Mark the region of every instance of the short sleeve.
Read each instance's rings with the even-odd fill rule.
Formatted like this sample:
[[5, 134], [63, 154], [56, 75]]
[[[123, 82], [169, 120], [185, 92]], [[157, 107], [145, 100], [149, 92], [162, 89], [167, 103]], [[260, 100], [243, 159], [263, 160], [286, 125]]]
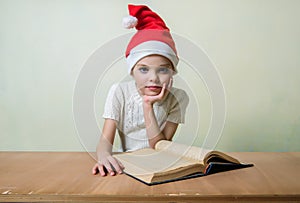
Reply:
[[123, 96], [121, 89], [120, 89], [118, 84], [114, 84], [110, 89], [107, 96], [104, 108], [103, 118], [108, 119], [112, 119], [117, 121], [118, 122], [119, 122], [121, 117], [120, 112], [121, 114], [122, 104], [125, 103], [121, 100], [124, 100], [122, 94]]
[[187, 107], [189, 102], [189, 98], [187, 94], [184, 90], [174, 88], [172, 92], [171, 90], [172, 97], [171, 102], [170, 108], [171, 107], [168, 115], [167, 120], [174, 123], [184, 123], [185, 121], [185, 116]]

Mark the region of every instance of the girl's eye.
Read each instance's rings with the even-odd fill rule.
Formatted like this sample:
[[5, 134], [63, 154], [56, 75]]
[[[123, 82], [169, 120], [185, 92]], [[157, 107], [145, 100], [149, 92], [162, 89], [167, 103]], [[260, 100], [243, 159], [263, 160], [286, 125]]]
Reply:
[[163, 67], [159, 68], [159, 73], [165, 74], [169, 74], [170, 73], [170, 69], [166, 67]]
[[139, 70], [141, 73], [147, 73], [149, 69], [146, 67], [140, 67]]

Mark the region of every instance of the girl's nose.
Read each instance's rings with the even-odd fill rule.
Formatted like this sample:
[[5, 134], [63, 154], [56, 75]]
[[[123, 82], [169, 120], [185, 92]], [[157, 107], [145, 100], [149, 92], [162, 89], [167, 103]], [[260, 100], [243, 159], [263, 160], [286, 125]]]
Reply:
[[158, 83], [159, 79], [159, 78], [156, 72], [155, 71], [151, 71], [149, 74], [149, 81], [151, 82]]

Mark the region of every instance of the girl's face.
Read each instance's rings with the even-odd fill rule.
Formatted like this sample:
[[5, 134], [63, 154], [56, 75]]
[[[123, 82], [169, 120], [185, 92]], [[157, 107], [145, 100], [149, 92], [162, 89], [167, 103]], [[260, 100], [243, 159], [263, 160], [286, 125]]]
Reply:
[[162, 56], [158, 55], [151, 55], [141, 59], [141, 60], [137, 62], [132, 71], [132, 74], [137, 86], [138, 90], [141, 95], [153, 96], [157, 95], [161, 92], [164, 82], [166, 85], [167, 88], [172, 77], [174, 72], [171, 62], [166, 58]]

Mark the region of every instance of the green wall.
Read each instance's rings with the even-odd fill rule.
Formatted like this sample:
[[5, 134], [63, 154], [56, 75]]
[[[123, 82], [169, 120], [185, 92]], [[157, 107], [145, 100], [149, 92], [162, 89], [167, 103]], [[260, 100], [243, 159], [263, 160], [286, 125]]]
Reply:
[[[216, 68], [223, 83], [226, 97], [226, 116], [224, 129], [217, 145], [218, 149], [226, 151], [300, 151], [300, 133], [300, 96], [298, 88], [300, 87], [300, 33], [299, 14], [300, 0], [236, 0], [144, 1], [134, 0], [129, 3], [147, 4], [162, 16], [172, 32], [184, 37], [203, 49]], [[91, 55], [105, 43], [130, 31], [124, 29], [121, 25], [122, 18], [127, 15], [127, 0], [98, 1], [92, 0], [22, 0], [0, 0], [0, 134], [1, 138], [0, 151], [79, 151], [95, 149], [98, 137], [89, 133], [78, 135], [74, 122], [72, 109], [74, 88], [82, 68]], [[195, 79], [187, 64], [181, 63], [179, 67], [179, 74], [175, 78], [175, 85], [181, 86], [192, 93], [186, 123], [180, 127], [175, 137], [177, 141], [201, 145], [209, 128], [212, 113], [209, 92], [202, 81]], [[102, 109], [109, 86], [117, 78], [127, 78], [123, 60], [115, 64], [99, 84], [95, 96], [95, 118], [100, 129], [103, 123], [101, 117]]]

